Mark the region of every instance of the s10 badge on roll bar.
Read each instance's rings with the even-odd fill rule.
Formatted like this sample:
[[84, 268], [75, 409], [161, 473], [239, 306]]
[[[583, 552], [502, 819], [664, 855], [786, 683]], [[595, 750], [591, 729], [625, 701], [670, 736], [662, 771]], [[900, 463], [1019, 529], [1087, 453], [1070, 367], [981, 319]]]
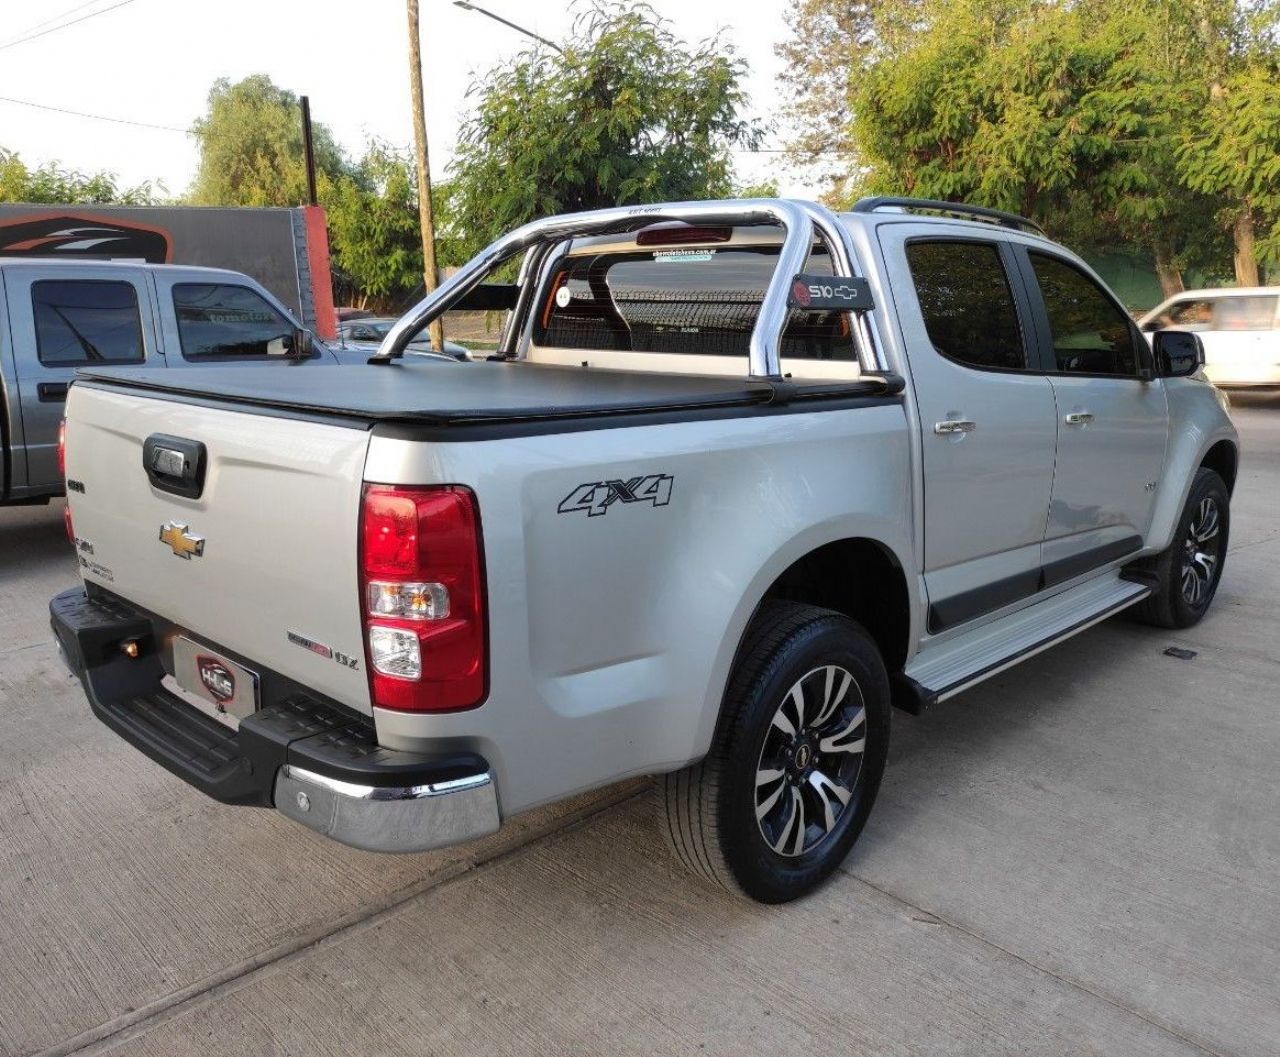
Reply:
[[793, 279], [788, 303], [791, 308], [814, 311], [866, 311], [874, 308], [868, 281], [861, 277], [835, 277], [828, 275], [815, 275], [800, 273]]

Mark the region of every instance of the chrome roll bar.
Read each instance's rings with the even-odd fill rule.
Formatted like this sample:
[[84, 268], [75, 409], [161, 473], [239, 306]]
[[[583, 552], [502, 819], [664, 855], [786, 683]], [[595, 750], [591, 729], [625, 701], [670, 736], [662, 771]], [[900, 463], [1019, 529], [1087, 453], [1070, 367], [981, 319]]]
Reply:
[[[402, 356], [410, 341], [433, 320], [451, 308], [504, 261], [533, 248], [580, 237], [624, 233], [665, 222], [729, 226], [776, 225], [784, 229], [784, 241], [749, 342], [749, 373], [751, 377], [781, 378], [779, 347], [789, 313], [788, 299], [793, 278], [804, 269], [816, 235], [828, 249], [836, 275], [854, 276], [852, 248], [842, 225], [830, 211], [813, 203], [784, 199], [749, 199], [732, 201], [690, 202], [621, 207], [554, 216], [531, 222], [494, 241], [415, 306], [391, 328], [369, 363], [385, 363]], [[521, 270], [517, 307], [527, 309], [541, 254], [528, 254]], [[860, 323], [855, 328], [863, 370], [876, 370], [877, 359], [866, 330]]]

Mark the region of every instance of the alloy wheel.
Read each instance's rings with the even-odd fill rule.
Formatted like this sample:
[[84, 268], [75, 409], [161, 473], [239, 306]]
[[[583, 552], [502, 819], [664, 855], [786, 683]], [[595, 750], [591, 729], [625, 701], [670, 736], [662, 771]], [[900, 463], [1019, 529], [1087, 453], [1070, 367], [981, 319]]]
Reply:
[[830, 665], [812, 669], [794, 683], [776, 710], [762, 746], [755, 779], [755, 808], [758, 827], [767, 844], [780, 855], [796, 857], [813, 850], [830, 836], [853, 803], [866, 745], [866, 709], [861, 690], [854, 676], [842, 666]]
[[1190, 523], [1187, 535], [1184, 541], [1184, 556], [1181, 581], [1182, 597], [1189, 606], [1197, 607], [1207, 602], [1214, 587], [1220, 556], [1220, 513], [1217, 501], [1211, 495], [1202, 499]]

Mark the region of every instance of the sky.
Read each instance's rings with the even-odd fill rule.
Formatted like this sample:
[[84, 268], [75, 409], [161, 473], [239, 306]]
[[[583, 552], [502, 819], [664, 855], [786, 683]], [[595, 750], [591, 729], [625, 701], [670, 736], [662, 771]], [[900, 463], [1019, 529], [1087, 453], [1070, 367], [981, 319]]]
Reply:
[[[125, 186], [157, 180], [171, 196], [186, 191], [198, 163], [195, 139], [180, 132], [204, 112], [208, 89], [216, 78], [265, 73], [281, 86], [310, 97], [313, 120], [327, 123], [348, 153], [357, 154], [371, 135], [405, 147], [411, 143], [406, 17], [404, 0], [211, 0], [0, 0], [0, 146], [17, 152], [29, 165], [55, 160], [70, 169], [114, 171]], [[444, 177], [473, 78], [530, 43], [524, 36], [475, 12], [460, 9], [447, 0], [420, 0], [426, 112], [433, 178]], [[779, 92], [774, 44], [786, 34], [783, 0], [649, 0], [679, 36], [692, 42], [723, 30], [750, 65], [747, 87], [755, 116], [769, 119], [777, 110]], [[568, 33], [574, 7], [565, 0], [476, 0], [482, 6], [554, 41]], [[802, 175], [784, 171], [780, 154], [734, 155], [740, 183], [776, 178], [784, 195], [812, 195]], [[166, 127], [158, 129], [95, 120], [17, 104], [10, 99]], [[775, 130], [764, 145], [777, 148], [782, 138]], [[82, 18], [78, 23], [44, 33], [53, 26]]]

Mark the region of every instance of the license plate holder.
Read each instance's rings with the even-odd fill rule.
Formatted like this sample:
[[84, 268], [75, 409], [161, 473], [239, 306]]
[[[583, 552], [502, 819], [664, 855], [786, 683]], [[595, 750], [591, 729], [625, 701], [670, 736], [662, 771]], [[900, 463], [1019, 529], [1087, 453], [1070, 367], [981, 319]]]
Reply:
[[220, 653], [184, 636], [178, 636], [173, 642], [174, 679], [178, 687], [215, 718], [233, 725], [259, 708], [259, 679], [256, 673]]

